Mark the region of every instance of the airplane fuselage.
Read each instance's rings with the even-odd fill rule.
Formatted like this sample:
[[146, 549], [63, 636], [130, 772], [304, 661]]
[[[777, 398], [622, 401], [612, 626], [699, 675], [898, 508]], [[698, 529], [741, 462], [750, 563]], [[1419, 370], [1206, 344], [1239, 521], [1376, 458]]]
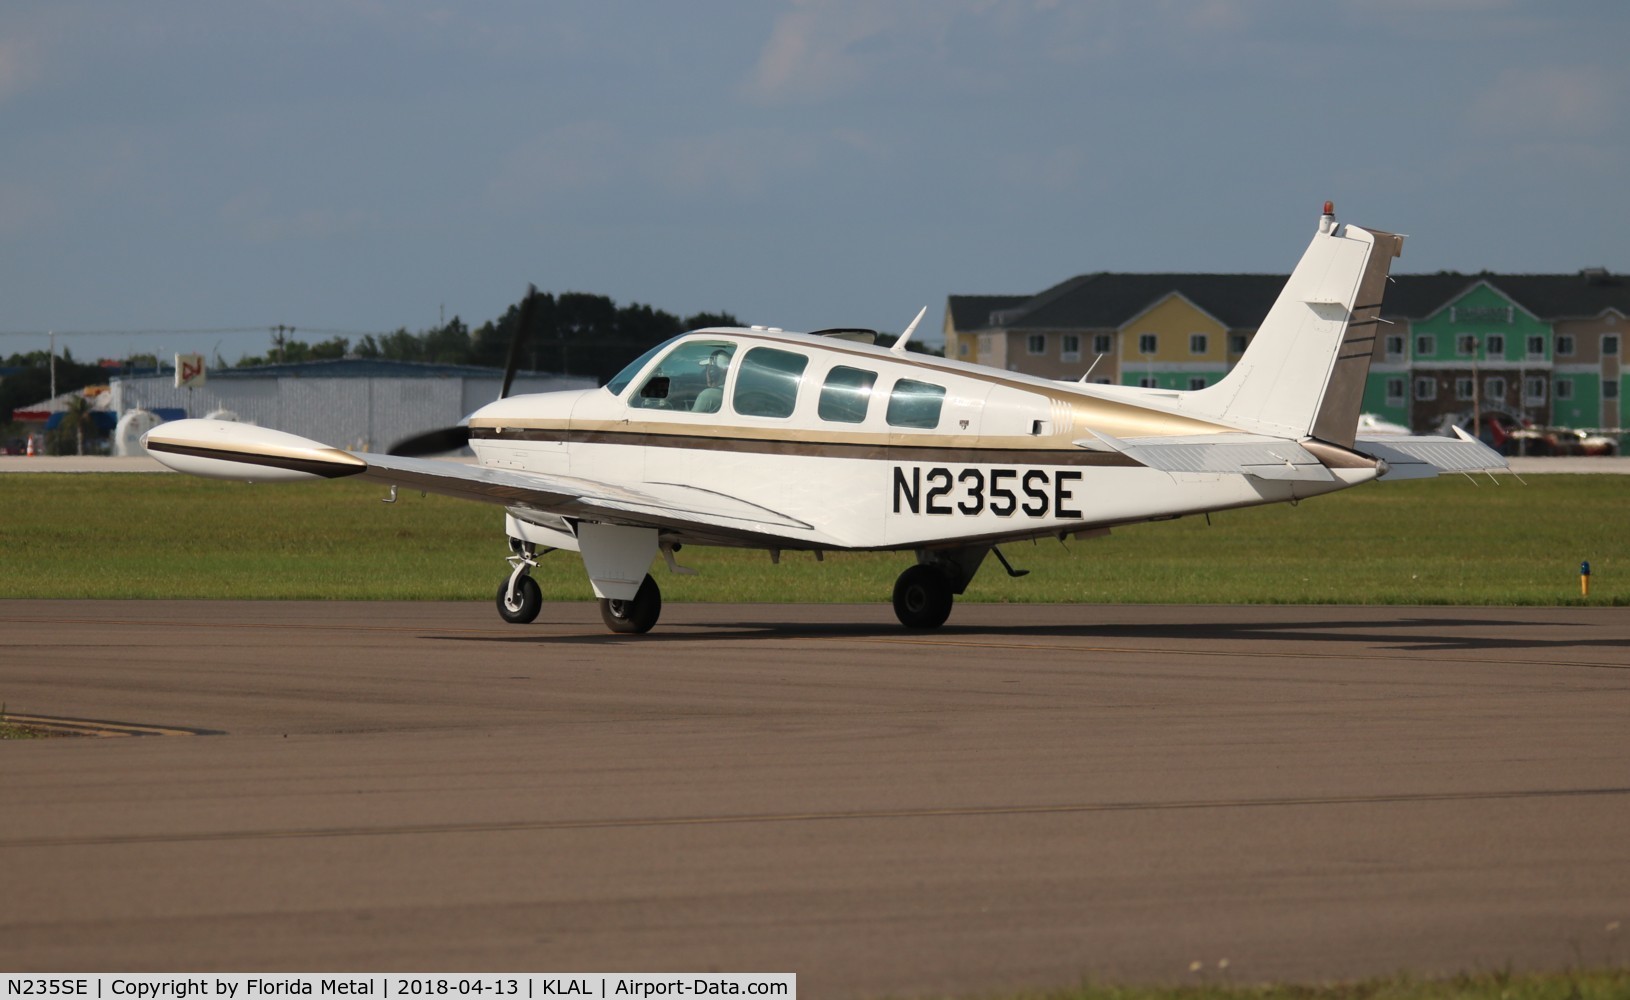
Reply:
[[[1215, 422], [1114, 399], [1114, 388], [1061, 383], [816, 336], [722, 328], [683, 335], [659, 346], [601, 389], [508, 398], [478, 410], [471, 418], [471, 446], [484, 466], [596, 480], [680, 486], [723, 493], [804, 524], [775, 547], [829, 549], [915, 549], [1056, 535], [1197, 512], [1304, 498], [1375, 478], [1375, 469], [1353, 469], [1322, 482], [1272, 481], [1206, 471], [1178, 474], [1152, 469], [1097, 441], [1095, 431], [1117, 438], [1156, 435], [1225, 436], [1233, 429]], [[667, 533], [673, 540], [723, 544], [752, 544], [687, 528]], [[696, 356], [727, 351], [730, 363], [721, 373], [697, 376]]]

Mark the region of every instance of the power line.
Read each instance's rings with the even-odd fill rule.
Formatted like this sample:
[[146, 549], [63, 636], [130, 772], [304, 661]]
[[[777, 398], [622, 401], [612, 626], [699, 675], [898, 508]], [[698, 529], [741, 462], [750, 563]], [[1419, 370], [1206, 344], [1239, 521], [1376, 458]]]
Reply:
[[[289, 325], [269, 324], [260, 326], [227, 328], [176, 328], [80, 330], [47, 329], [29, 330], [0, 330], [0, 337], [47, 337], [54, 332], [58, 337], [67, 336], [172, 336], [259, 333], [269, 334], [281, 329], [292, 332], [296, 327]], [[298, 330], [303, 333], [318, 335], [338, 335], [351, 336], [386, 335], [393, 331], [373, 329], [369, 330], [318, 328], [299, 326]]]

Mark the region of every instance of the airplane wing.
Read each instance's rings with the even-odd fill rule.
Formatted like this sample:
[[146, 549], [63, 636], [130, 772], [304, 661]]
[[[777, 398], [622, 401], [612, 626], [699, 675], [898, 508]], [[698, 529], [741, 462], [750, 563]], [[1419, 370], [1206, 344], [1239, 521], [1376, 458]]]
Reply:
[[207, 477], [254, 481], [273, 481], [351, 477], [533, 512], [627, 526], [692, 532], [715, 540], [798, 546], [840, 544], [810, 524], [724, 494], [675, 484], [647, 483], [636, 490], [595, 480], [475, 466], [457, 462], [346, 451], [285, 432], [233, 422], [193, 419], [164, 423], [144, 436], [145, 448], [162, 463], [177, 470]]

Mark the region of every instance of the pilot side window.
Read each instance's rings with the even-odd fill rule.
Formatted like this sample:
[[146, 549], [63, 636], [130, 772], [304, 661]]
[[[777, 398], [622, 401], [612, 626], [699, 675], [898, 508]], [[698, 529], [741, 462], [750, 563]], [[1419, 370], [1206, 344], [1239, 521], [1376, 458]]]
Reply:
[[803, 373], [810, 360], [802, 354], [764, 347], [748, 350], [740, 364], [732, 397], [732, 406], [738, 414], [749, 416], [787, 418], [793, 413]]
[[819, 402], [818, 415], [823, 420], [847, 423], [859, 423], [865, 420], [873, 388], [877, 378], [877, 373], [838, 365], [832, 369], [823, 386]]
[[724, 386], [737, 345], [729, 341], [711, 340], [694, 340], [680, 344], [663, 357], [628, 403], [633, 407], [711, 413], [718, 412], [722, 403]]
[[946, 391], [942, 386], [906, 379], [901, 379], [895, 383], [891, 392], [886, 418], [889, 425], [899, 427], [934, 429], [938, 424]]

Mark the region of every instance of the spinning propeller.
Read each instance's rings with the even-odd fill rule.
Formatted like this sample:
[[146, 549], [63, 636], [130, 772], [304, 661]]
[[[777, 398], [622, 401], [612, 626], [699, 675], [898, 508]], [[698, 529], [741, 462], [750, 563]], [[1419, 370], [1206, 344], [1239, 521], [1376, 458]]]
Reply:
[[[401, 440], [392, 445], [387, 454], [395, 456], [416, 457], [439, 454], [457, 450], [469, 444], [470, 432], [467, 416], [459, 425], [434, 429]], [[529, 331], [537, 296], [536, 286], [529, 283], [527, 292], [521, 303], [516, 327], [510, 342], [504, 377], [498, 399], [507, 398], [519, 365], [523, 342]]]

